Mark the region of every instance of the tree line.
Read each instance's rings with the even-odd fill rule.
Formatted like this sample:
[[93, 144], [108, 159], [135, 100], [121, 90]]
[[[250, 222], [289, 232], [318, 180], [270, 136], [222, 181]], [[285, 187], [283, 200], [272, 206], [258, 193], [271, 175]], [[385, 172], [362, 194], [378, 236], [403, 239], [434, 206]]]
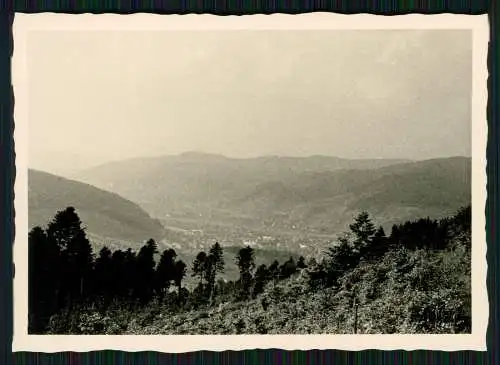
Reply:
[[285, 280], [301, 271], [307, 275], [309, 288], [314, 291], [337, 286], [341, 277], [361, 263], [379, 260], [388, 252], [397, 248], [442, 250], [449, 246], [449, 238], [460, 232], [470, 232], [470, 206], [460, 210], [454, 217], [437, 220], [426, 218], [394, 225], [389, 236], [382, 227], [376, 227], [367, 212], [362, 212], [356, 217], [346, 233], [338, 238], [336, 244], [328, 248], [321, 260], [310, 259], [306, 265], [304, 256], [295, 261], [293, 257], [281, 264], [276, 260], [269, 265], [256, 265], [254, 248], [248, 246], [242, 247], [234, 258], [239, 270], [239, 278], [234, 281], [223, 280], [225, 265], [223, 248], [217, 241], [206, 251], [198, 252], [191, 265], [191, 274], [198, 283], [191, 292], [184, 285], [188, 271], [188, 265], [179, 259], [174, 249], [169, 248], [159, 252], [157, 243], [151, 238], [136, 252], [131, 249], [111, 251], [108, 247], [103, 247], [96, 256], [75, 208], [69, 207], [57, 213], [45, 229], [34, 227], [29, 234], [29, 333], [41, 333], [45, 332], [52, 316], [65, 310], [69, 311], [82, 305], [103, 308], [117, 302], [130, 305], [143, 306], [154, 300], [165, 303], [180, 310], [200, 306], [211, 306], [224, 301], [245, 301], [259, 296], [268, 284]]

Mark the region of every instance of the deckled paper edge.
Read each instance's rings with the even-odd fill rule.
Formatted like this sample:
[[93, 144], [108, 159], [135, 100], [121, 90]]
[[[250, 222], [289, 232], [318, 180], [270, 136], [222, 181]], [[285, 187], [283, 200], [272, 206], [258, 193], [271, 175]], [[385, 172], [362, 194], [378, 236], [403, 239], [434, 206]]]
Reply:
[[[59, 352], [64, 351], [82, 352], [109, 349], [133, 352], [147, 350], [174, 353], [203, 350], [214, 351], [277, 348], [287, 350], [336, 349], [357, 351], [368, 349], [397, 350], [412, 350], [421, 349], [450, 351], [463, 350], [485, 351], [489, 309], [486, 285], [486, 233], [485, 229], [487, 120], [486, 116], [487, 94], [487, 58], [489, 34], [488, 19], [486, 15], [475, 16], [450, 14], [428, 15], [415, 14], [389, 17], [366, 14], [344, 15], [325, 13], [315, 13], [299, 15], [287, 15], [283, 14], [221, 17], [210, 15], [171, 15], [165, 16], [150, 14], [119, 15], [115, 14], [97, 15], [88, 14], [78, 15], [54, 14], [50, 13], [29, 15], [17, 13], [13, 25], [14, 42], [13, 71], [13, 81], [15, 101], [15, 124], [16, 178], [15, 185], [16, 235], [14, 249], [14, 261], [16, 268], [16, 276], [14, 282], [14, 332], [13, 351]], [[111, 30], [123, 31], [236, 30], [249, 30], [254, 29], [296, 30], [301, 29], [381, 29], [472, 29], [474, 42], [473, 61], [472, 155], [472, 209], [473, 213], [472, 286], [472, 334], [464, 335], [249, 335], [227, 336], [218, 335], [140, 336], [40, 336], [27, 334], [27, 263], [28, 201], [27, 197], [28, 135], [28, 102], [26, 54], [26, 41], [28, 32], [65, 30], [82, 31]]]

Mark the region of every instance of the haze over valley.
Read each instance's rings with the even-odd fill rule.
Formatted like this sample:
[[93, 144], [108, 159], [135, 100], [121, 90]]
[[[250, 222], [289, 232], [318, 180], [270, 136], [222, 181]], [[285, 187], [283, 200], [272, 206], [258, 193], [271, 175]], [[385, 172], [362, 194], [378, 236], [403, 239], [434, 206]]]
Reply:
[[[472, 44], [469, 30], [384, 30], [378, 31], [324, 30], [298, 31], [179, 32], [129, 32], [126, 39], [118, 32], [36, 32], [30, 35], [28, 48], [29, 86], [29, 167], [86, 184], [73, 200], [89, 219], [88, 231], [110, 240], [137, 242], [152, 237], [181, 248], [203, 246], [215, 240], [227, 245], [252, 245], [296, 252], [314, 251], [332, 242], [360, 210], [368, 210], [378, 224], [389, 230], [392, 224], [421, 216], [442, 217], [470, 202]], [[61, 188], [50, 190], [56, 195], [48, 205], [32, 192], [29, 204], [40, 212], [29, 215], [48, 218], [51, 208], [64, 209], [70, 193]], [[123, 202], [91, 190], [88, 185], [120, 196]], [[101, 201], [116, 208], [105, 210], [91, 203]], [[122, 215], [136, 217], [138, 222], [129, 225]], [[116, 225], [103, 233], [106, 220]], [[29, 187], [36, 193], [38, 182], [35, 178]], [[97, 214], [106, 218], [97, 223]]]
[[375, 222], [389, 231], [393, 224], [426, 216], [438, 218], [452, 214], [471, 201], [470, 168], [471, 158], [459, 157], [420, 161], [369, 159], [352, 160], [321, 156], [303, 158], [291, 157], [265, 157], [245, 159], [235, 159], [217, 155], [191, 152], [175, 156], [140, 158], [109, 163], [79, 172], [71, 180], [31, 169], [29, 177], [29, 213], [30, 227], [46, 224], [62, 206], [75, 206], [79, 212], [94, 245], [119, 248], [138, 247], [147, 239], [153, 238], [166, 247], [174, 247], [186, 260], [216, 241], [227, 247], [235, 247], [248, 244], [256, 248], [262, 258], [280, 256], [284, 258], [317, 255], [344, 231], [355, 215], [364, 210], [370, 212]]

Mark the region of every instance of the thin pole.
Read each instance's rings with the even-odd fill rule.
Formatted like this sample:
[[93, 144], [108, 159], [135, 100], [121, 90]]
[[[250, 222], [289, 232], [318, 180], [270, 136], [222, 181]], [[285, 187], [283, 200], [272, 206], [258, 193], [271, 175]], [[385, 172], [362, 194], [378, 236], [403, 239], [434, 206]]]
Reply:
[[354, 303], [353, 301], [354, 309], [354, 334], [357, 334], [357, 329], [358, 311], [358, 304], [356, 300], [356, 297], [354, 297]]

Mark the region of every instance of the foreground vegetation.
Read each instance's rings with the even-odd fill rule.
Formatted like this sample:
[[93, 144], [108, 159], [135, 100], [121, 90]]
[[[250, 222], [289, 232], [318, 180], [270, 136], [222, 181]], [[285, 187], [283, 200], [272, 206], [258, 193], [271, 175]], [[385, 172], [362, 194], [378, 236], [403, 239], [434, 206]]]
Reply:
[[[363, 333], [471, 333], [471, 210], [469, 206], [458, 211], [456, 215], [438, 220], [422, 219], [393, 226], [390, 235], [386, 235], [382, 227], [376, 228], [367, 212], [360, 213], [349, 227], [349, 231], [339, 237], [336, 243], [327, 249], [320, 260], [300, 258], [297, 262], [292, 258], [282, 263], [275, 261], [269, 266], [255, 262], [253, 249], [248, 246], [240, 248], [235, 257], [240, 277], [234, 281], [223, 280], [225, 261], [223, 248], [217, 242], [206, 252], [200, 252], [190, 266], [190, 274], [198, 280], [197, 286], [190, 290], [183, 286], [189, 266], [179, 259], [172, 248], [159, 253], [155, 241], [149, 240], [138, 252], [102, 249], [95, 258], [75, 209], [71, 207], [57, 213], [46, 230], [36, 226], [30, 233], [29, 333], [62, 334], [194, 334]], [[161, 257], [155, 262], [157, 253]]]

